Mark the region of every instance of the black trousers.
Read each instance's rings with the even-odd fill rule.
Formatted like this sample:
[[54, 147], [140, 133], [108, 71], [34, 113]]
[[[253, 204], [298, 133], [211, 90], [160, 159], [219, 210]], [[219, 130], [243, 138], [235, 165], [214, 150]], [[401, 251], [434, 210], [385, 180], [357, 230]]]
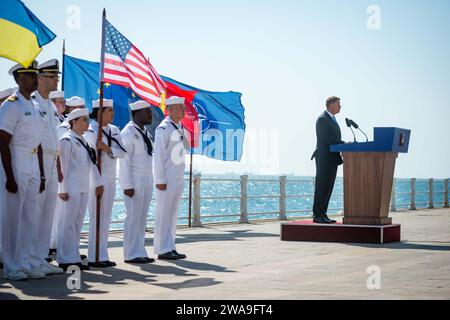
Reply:
[[323, 159], [316, 159], [316, 176], [314, 198], [313, 211], [314, 217], [324, 217], [327, 212], [330, 199], [333, 189], [337, 173], [338, 165], [329, 162]]

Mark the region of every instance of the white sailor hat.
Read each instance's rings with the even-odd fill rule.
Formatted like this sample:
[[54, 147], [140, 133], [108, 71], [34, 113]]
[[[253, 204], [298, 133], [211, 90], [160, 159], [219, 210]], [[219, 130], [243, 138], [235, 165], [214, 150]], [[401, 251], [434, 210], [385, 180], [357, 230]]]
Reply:
[[[103, 99], [103, 107], [113, 107], [113, 100], [111, 99]], [[100, 100], [101, 99], [97, 99], [92, 101], [92, 108], [99, 108]]]
[[49, 99], [65, 98], [64, 97], [64, 91], [54, 90], [56, 91], [51, 91], [49, 94]]
[[61, 73], [59, 70], [59, 61], [56, 59], [52, 59], [50, 60], [45, 62], [39, 65], [37, 68], [39, 72], [39, 74], [48, 73]]
[[172, 105], [176, 105], [183, 104], [184, 106], [185, 98], [183, 97], [173, 96], [167, 99], [166, 100], [166, 106]]
[[70, 112], [68, 115], [66, 119], [67, 121], [71, 121], [83, 116], [89, 116], [89, 112], [87, 108], [83, 108], [81, 109], [76, 109]]
[[131, 111], [134, 111], [142, 109], [149, 108], [151, 106], [148, 102], [141, 100], [139, 100], [133, 103], [129, 104]]
[[8, 73], [13, 76], [20, 73], [32, 73], [36, 74], [38, 73], [38, 69], [37, 68], [38, 63], [36, 60], [32, 62], [31, 65], [26, 68], [21, 65], [22, 64], [17, 64], [10, 69]]
[[9, 88], [7, 89], [6, 89], [2, 91], [0, 91], [0, 99], [1, 99], [11, 96], [16, 90], [16, 88]]
[[66, 106], [69, 107], [75, 107], [84, 106], [85, 104], [85, 102], [83, 98], [76, 96], [74, 96], [66, 100]]

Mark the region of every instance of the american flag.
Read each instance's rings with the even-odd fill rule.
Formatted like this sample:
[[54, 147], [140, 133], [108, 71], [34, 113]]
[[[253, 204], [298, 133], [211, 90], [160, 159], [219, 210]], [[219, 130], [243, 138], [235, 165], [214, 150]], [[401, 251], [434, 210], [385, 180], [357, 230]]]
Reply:
[[161, 94], [165, 92], [165, 84], [151, 64], [138, 49], [105, 19], [104, 55], [103, 81], [106, 82], [126, 87], [130, 87], [140, 98], [154, 105], [159, 105], [161, 101]]

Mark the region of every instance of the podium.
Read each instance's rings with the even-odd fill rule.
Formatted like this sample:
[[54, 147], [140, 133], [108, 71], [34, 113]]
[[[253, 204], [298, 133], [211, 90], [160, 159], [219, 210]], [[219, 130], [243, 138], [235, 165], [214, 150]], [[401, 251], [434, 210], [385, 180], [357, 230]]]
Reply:
[[374, 128], [374, 141], [362, 143], [355, 143], [336, 145], [331, 146], [330, 150], [334, 152], [341, 152], [344, 160], [344, 213], [343, 224], [371, 225], [388, 225], [392, 223], [392, 219], [388, 217], [391, 193], [393, 186], [393, 182], [396, 159], [399, 153], [407, 153], [409, 144], [410, 130], [397, 128]]
[[344, 160], [344, 212], [343, 223], [331, 224], [315, 224], [310, 221], [297, 221], [281, 223], [281, 240], [294, 241], [318, 241], [380, 243], [395, 242], [400, 241], [400, 224], [394, 224], [388, 215], [395, 168], [395, 163], [399, 153], [408, 153], [410, 130], [392, 127], [376, 127], [374, 131], [374, 141], [359, 143], [352, 143], [333, 145], [329, 148], [333, 152], [341, 152]]

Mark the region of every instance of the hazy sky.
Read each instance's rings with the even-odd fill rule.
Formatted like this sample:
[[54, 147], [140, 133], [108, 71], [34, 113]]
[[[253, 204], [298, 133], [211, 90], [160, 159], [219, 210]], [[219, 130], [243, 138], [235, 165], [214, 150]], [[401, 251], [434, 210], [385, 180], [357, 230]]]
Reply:
[[[243, 172], [277, 174], [292, 173], [304, 175], [314, 175], [315, 168], [310, 156], [315, 147], [315, 120], [322, 111], [326, 97], [332, 95], [341, 96], [343, 108], [338, 118], [345, 141], [353, 139], [344, 122], [345, 116], [354, 119], [372, 139], [372, 128], [376, 126], [395, 126], [412, 130], [409, 154], [399, 154], [396, 170], [396, 177], [441, 178], [450, 177], [450, 18], [450, 0], [413, 1], [407, 0], [372, 1], [359, 0], [281, 1], [139, 1], [135, 0], [121, 1], [67, 1], [57, 0], [40, 1], [24, 0], [25, 4], [58, 36], [38, 57], [38, 61], [61, 57], [62, 38], [66, 39], [67, 54], [98, 62], [100, 53], [101, 27], [101, 10], [106, 7], [108, 20], [143, 52], [147, 55], [159, 73], [200, 88], [213, 91], [237, 91], [243, 94], [242, 101], [246, 109], [247, 133], [243, 163], [224, 163], [195, 157], [194, 167], [201, 172]], [[6, 73], [13, 63], [0, 58], [0, 88], [10, 87], [15, 83]], [[373, 4], [380, 9], [380, 19], [369, 9]]]

